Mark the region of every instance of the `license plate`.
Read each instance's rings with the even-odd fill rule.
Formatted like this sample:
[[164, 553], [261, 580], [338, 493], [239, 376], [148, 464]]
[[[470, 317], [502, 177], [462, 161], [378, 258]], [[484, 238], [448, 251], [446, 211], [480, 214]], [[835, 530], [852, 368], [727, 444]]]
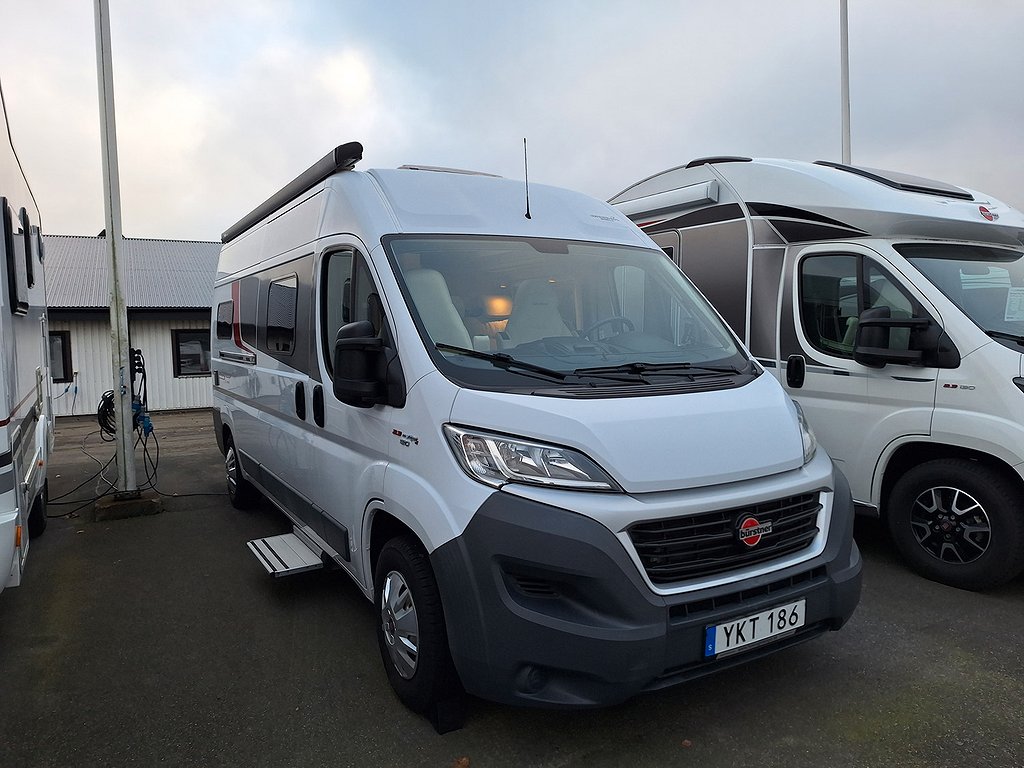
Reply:
[[776, 607], [765, 611], [706, 628], [704, 656], [710, 657], [726, 653], [788, 633], [802, 627], [805, 622], [805, 600], [801, 600]]

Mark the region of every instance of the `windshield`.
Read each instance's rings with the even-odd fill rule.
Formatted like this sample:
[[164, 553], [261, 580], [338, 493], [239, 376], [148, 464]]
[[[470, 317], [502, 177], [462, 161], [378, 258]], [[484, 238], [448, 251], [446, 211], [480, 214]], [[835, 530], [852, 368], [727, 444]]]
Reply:
[[591, 386], [635, 382], [663, 384], [674, 379], [693, 382], [696, 377], [746, 372], [750, 365], [731, 334], [703, 298], [660, 250], [545, 239], [454, 236], [393, 236], [385, 241], [424, 339], [446, 375], [469, 384], [499, 387], [517, 383], [543, 387], [584, 382]]
[[992, 335], [1007, 334], [1017, 337], [1024, 337], [1024, 255], [1021, 251], [983, 246], [936, 243], [898, 244], [894, 248], [930, 280], [937, 288], [981, 328]]

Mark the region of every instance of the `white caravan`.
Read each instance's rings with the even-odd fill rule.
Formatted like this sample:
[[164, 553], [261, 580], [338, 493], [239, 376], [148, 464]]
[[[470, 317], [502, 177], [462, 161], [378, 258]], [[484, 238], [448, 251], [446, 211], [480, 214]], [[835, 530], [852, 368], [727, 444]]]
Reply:
[[882, 516], [902, 557], [924, 576], [960, 588], [981, 589], [1013, 579], [1024, 567], [1024, 297], [1024, 215], [982, 193], [907, 175], [830, 163], [724, 157], [698, 160], [642, 180], [610, 200], [654, 238], [726, 318], [761, 364], [773, 371], [802, 406], [820, 441], [847, 475], [859, 511]]
[[244, 507], [259, 490], [292, 520], [295, 533], [249, 543], [269, 572], [277, 574], [330, 564], [344, 569], [375, 604], [379, 645], [390, 682], [406, 705], [424, 713], [459, 690], [502, 702], [551, 706], [600, 706], [753, 659], [843, 625], [859, 599], [861, 558], [852, 538], [853, 507], [847, 486], [778, 382], [757, 364], [683, 275], [642, 232], [608, 204], [561, 189], [448, 169], [351, 170], [363, 149], [353, 142], [337, 148], [224, 234], [213, 309], [214, 418], [232, 503]]
[[5, 108], [0, 145], [0, 267], [3, 277], [3, 287], [0, 291], [0, 590], [20, 585], [31, 540], [42, 533], [46, 526], [46, 471], [53, 440], [49, 385], [48, 338], [39, 214], [11, 143]]

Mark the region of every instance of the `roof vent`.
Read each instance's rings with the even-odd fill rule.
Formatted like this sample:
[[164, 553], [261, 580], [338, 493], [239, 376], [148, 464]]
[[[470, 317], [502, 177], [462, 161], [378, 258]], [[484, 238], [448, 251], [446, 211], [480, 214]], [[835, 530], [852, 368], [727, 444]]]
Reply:
[[412, 170], [436, 172], [470, 175], [475, 175], [496, 178], [502, 178], [498, 175], [478, 171], [432, 166], [407, 164], [398, 167], [399, 170]]
[[847, 165], [825, 161], [816, 161], [815, 164], [854, 174], [875, 181], [891, 188], [923, 194], [973, 201], [974, 197], [970, 192], [950, 184], [902, 173]]
[[691, 161], [684, 167], [691, 168], [702, 166], [708, 164], [717, 164], [737, 162], [751, 162], [753, 158], [736, 156], [714, 156], [710, 157], [700, 158]]

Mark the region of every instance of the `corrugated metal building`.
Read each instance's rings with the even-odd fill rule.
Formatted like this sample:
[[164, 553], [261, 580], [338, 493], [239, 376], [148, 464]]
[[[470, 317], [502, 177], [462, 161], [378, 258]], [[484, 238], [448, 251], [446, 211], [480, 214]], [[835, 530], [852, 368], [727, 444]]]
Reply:
[[[125, 298], [127, 306], [131, 346], [141, 350], [146, 363], [149, 410], [157, 411], [211, 406], [209, 351], [210, 309], [220, 243], [126, 238], [119, 254], [125, 266]], [[44, 235], [45, 274], [48, 305], [54, 415], [95, 414], [101, 394], [113, 387], [109, 310], [109, 282], [105, 239], [101, 237]]]

